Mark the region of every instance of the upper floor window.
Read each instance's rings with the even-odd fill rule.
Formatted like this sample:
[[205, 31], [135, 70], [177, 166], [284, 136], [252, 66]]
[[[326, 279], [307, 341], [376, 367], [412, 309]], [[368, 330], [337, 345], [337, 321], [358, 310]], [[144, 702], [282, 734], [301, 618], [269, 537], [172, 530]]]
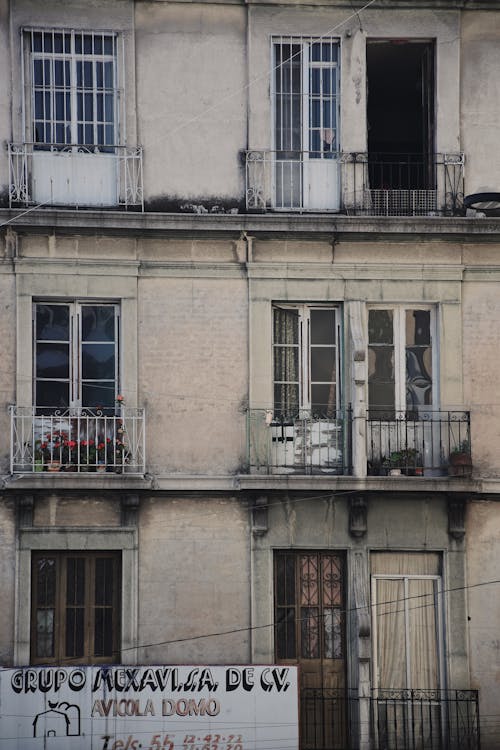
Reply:
[[338, 173], [336, 160], [332, 162], [339, 149], [338, 136], [339, 43], [334, 39], [305, 37], [281, 37], [273, 39], [273, 146], [275, 151], [274, 204], [277, 208], [335, 209], [339, 206]]
[[404, 307], [397, 306], [372, 309], [368, 311], [368, 396], [370, 413], [376, 417], [392, 418], [396, 412], [405, 411], [418, 414], [419, 407], [429, 407], [435, 404], [435, 383], [433, 378], [435, 349], [433, 345], [435, 323], [432, 309], [420, 307]]
[[340, 401], [339, 366], [340, 315], [338, 307], [306, 305], [287, 306], [289, 305], [274, 305], [273, 312], [274, 390], [274, 409], [276, 417], [292, 418], [305, 411], [316, 417], [335, 417]]
[[114, 408], [118, 387], [118, 341], [119, 307], [114, 303], [72, 302], [39, 302], [34, 305], [34, 398], [37, 408], [62, 409], [72, 406], [109, 409]]
[[29, 64], [29, 90], [31, 95], [28, 104], [31, 139], [39, 149], [43, 144], [53, 146], [77, 145], [104, 150], [112, 148], [118, 141], [117, 123], [118, 96], [117, 73], [117, 38], [115, 34], [60, 30], [29, 30], [26, 34], [27, 53], [24, 58]]

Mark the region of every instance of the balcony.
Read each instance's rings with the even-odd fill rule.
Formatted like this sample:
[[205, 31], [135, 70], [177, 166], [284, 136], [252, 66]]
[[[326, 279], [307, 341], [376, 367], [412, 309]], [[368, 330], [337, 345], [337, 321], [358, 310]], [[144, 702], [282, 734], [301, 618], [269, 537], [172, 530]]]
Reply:
[[464, 154], [436, 154], [430, 158], [425, 158], [420, 154], [409, 154], [350, 152], [332, 154], [330, 160], [312, 152], [253, 151], [246, 152], [246, 206], [248, 211], [330, 211], [352, 215], [377, 216], [420, 216], [455, 215], [463, 209], [463, 184]]
[[97, 148], [79, 145], [54, 145], [42, 148], [33, 143], [9, 144], [9, 169], [10, 173], [9, 206], [34, 204], [96, 207], [137, 206], [143, 208], [142, 147], [113, 146], [101, 151]]
[[250, 472], [269, 474], [315, 474], [348, 475], [352, 473], [351, 458], [351, 438], [352, 414], [350, 409], [338, 412], [326, 418], [318, 418], [305, 414], [291, 418], [274, 418], [272, 409], [254, 409], [248, 411], [247, 430], [247, 438]]
[[438, 477], [448, 475], [465, 478], [471, 476], [472, 468], [470, 449], [470, 413], [465, 411], [433, 411], [377, 413], [372, 411], [369, 415], [356, 417], [357, 429], [353, 431], [353, 414], [350, 406], [326, 418], [318, 418], [304, 412], [294, 418], [275, 417], [273, 409], [250, 409], [247, 415], [247, 443], [249, 472], [256, 474], [294, 474], [309, 475], [316, 474], [346, 476], [353, 474], [353, 456], [366, 454], [368, 476], [383, 476]]
[[372, 698], [373, 746], [376, 750], [422, 750], [479, 750], [480, 745], [478, 698], [478, 691], [468, 690], [378, 690], [376, 696]]
[[361, 698], [354, 693], [340, 689], [304, 688], [300, 693], [301, 723], [301, 750], [343, 750], [363, 747], [372, 750], [480, 750], [480, 732], [478, 702], [478, 692], [473, 690], [377, 690], [370, 696]]
[[52, 475], [68, 472], [101, 474], [106, 473], [141, 475], [145, 474], [145, 419], [144, 410], [121, 406], [117, 415], [105, 410], [74, 408], [63, 410], [43, 410], [32, 407], [11, 406], [10, 410], [11, 420], [11, 445], [10, 468], [12, 474], [28, 474], [46, 472]]
[[470, 454], [470, 413], [463, 411], [418, 410], [420, 412], [398, 411], [390, 414], [371, 411], [367, 423], [367, 458], [369, 474], [381, 476], [387, 475], [426, 476], [442, 476], [448, 473], [453, 476], [469, 477], [473, 469]]

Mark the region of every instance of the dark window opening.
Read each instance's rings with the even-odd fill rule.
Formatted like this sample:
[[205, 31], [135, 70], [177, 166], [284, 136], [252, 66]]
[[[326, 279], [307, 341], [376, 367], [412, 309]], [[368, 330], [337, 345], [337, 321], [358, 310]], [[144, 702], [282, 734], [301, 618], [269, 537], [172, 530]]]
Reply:
[[369, 175], [371, 189], [400, 190], [433, 189], [435, 185], [434, 166], [434, 42], [423, 41], [373, 40], [367, 43], [367, 69], [368, 103], [367, 107]]

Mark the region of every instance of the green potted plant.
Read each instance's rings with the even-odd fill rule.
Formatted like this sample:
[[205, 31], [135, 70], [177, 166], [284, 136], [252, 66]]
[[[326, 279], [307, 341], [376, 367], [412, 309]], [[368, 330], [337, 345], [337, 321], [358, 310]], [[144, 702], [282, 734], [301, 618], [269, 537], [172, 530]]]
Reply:
[[409, 476], [418, 476], [423, 474], [423, 466], [420, 452], [414, 448], [407, 448], [397, 451], [391, 452], [389, 458], [384, 458], [382, 464], [388, 471], [391, 476], [398, 476], [402, 474]]
[[470, 477], [472, 473], [472, 460], [469, 439], [464, 439], [450, 452], [449, 458], [448, 475], [453, 476]]

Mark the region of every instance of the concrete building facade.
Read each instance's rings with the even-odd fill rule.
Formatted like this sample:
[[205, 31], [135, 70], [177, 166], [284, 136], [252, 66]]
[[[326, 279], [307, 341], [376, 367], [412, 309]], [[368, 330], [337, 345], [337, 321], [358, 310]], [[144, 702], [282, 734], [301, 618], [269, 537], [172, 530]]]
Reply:
[[0, 487], [1, 574], [0, 663], [4, 668], [74, 664], [283, 664], [300, 666], [300, 750], [456, 748], [492, 750], [498, 746], [500, 507], [499, 417], [497, 336], [500, 317], [500, 152], [497, 146], [500, 3], [470, 0], [330, 2], [100, 0], [96, 2], [0, 0], [0, 59], [8, 81], [0, 97], [1, 248]]

